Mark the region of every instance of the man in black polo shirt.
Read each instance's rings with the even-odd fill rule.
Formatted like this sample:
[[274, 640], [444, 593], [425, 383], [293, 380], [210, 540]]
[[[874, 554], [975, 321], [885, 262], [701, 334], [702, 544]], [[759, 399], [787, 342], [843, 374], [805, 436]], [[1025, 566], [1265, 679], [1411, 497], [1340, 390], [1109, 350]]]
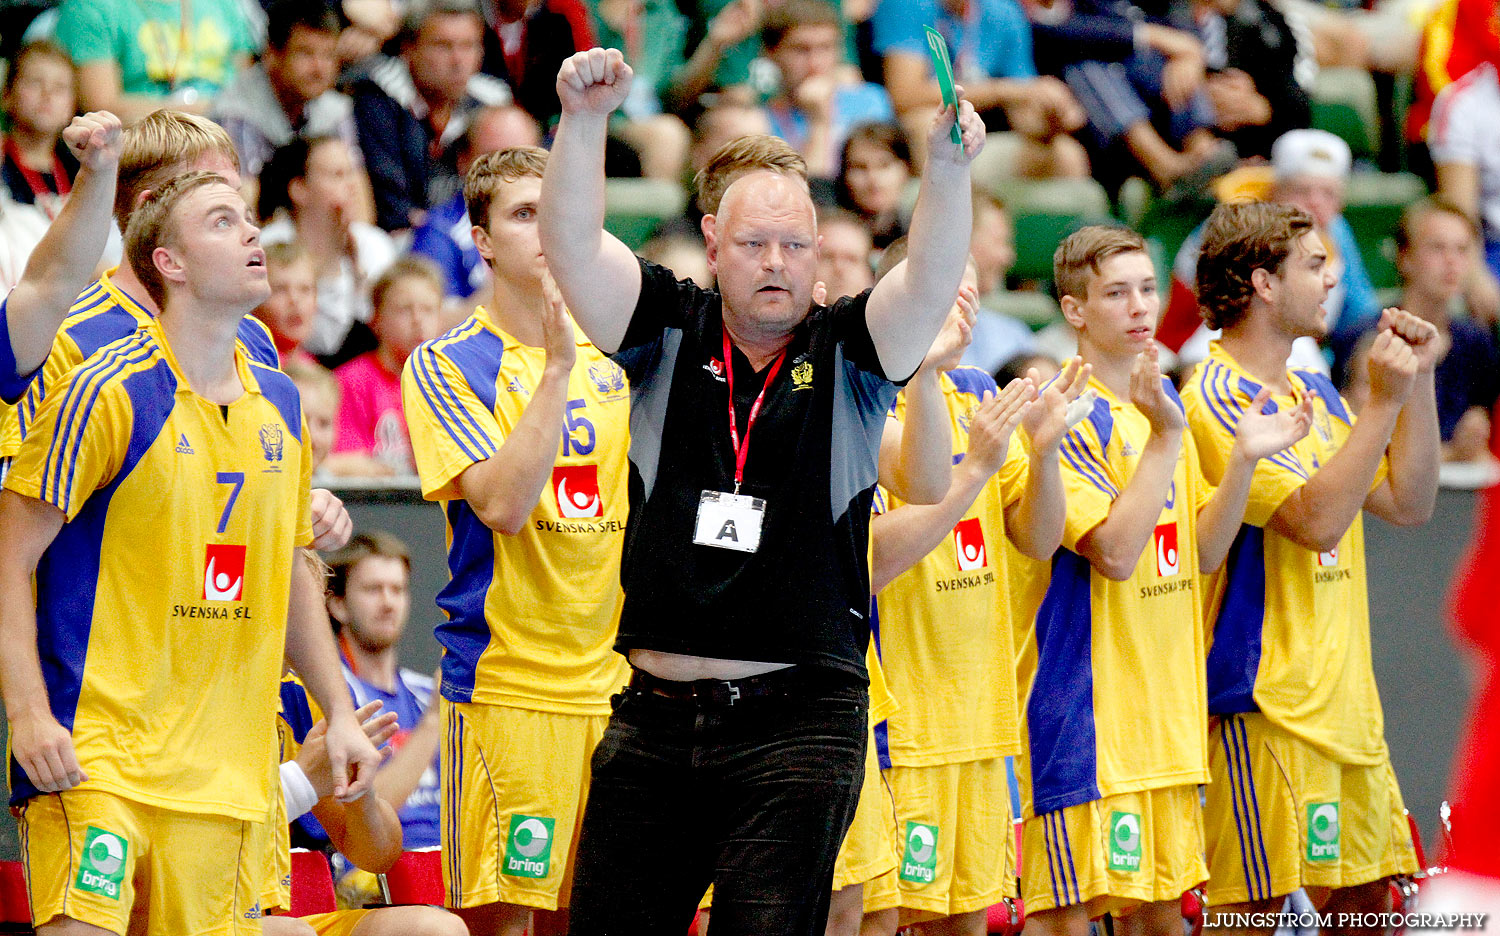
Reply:
[[856, 803], [863, 768], [867, 697], [863, 657], [869, 633], [868, 525], [881, 431], [897, 387], [915, 372], [954, 300], [966, 261], [970, 226], [970, 161], [983, 144], [983, 127], [968, 103], [960, 100], [961, 146], [950, 142], [951, 108], [935, 119], [906, 260], [869, 292], [824, 307], [811, 302], [819, 245], [805, 178], [771, 170], [753, 171], [733, 181], [703, 227], [722, 294], [703, 290], [641, 260], [603, 230], [606, 118], [627, 96], [632, 75], [618, 51], [596, 49], [568, 58], [557, 78], [563, 112], [542, 189], [541, 244], [578, 325], [626, 370], [632, 386], [631, 515], [621, 572], [626, 595], [617, 644], [635, 670], [595, 755], [571, 905], [573, 934], [683, 932], [706, 885], [714, 883], [714, 936], [822, 933], [834, 859]]

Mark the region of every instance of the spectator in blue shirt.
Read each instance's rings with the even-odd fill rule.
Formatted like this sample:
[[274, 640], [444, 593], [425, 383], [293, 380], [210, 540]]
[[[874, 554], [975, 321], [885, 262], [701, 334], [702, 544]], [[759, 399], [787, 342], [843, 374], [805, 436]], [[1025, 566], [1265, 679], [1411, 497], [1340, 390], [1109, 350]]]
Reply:
[[883, 87], [862, 81], [856, 70], [843, 61], [844, 44], [840, 12], [825, 0], [790, 0], [767, 13], [761, 33], [766, 55], [780, 74], [780, 91], [765, 104], [774, 134], [788, 141], [804, 158], [810, 176], [829, 179], [837, 175], [840, 153], [851, 128], [863, 123], [891, 121], [895, 117], [890, 98]]
[[[1089, 175], [1088, 162], [1082, 147], [1069, 135], [1084, 126], [1084, 111], [1067, 87], [1058, 78], [1038, 76], [1032, 49], [1032, 28], [1018, 0], [882, 0], [871, 19], [873, 50], [882, 59], [886, 86], [900, 118], [908, 128], [925, 128], [932, 112], [941, 105], [940, 92], [929, 63], [929, 50], [923, 26], [932, 25], [945, 37], [958, 81], [992, 132], [1009, 128], [1019, 134], [1023, 143], [1006, 173], [1037, 177]], [[914, 133], [912, 139], [925, 139], [924, 134]]]

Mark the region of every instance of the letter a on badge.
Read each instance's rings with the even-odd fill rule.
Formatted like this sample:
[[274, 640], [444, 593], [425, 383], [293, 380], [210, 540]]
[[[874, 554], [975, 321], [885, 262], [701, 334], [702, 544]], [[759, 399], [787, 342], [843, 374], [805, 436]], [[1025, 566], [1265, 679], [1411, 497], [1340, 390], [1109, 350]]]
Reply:
[[728, 539], [738, 543], [738, 537], [734, 520], [726, 520], [715, 538], [719, 540]]

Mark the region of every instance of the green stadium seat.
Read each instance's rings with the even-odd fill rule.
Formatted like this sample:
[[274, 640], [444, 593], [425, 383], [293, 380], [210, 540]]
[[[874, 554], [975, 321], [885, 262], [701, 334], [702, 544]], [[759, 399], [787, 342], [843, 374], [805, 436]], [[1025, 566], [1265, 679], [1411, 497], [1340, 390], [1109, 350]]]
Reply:
[[1419, 177], [1409, 173], [1356, 172], [1352, 175], [1348, 187], [1343, 215], [1350, 225], [1360, 248], [1361, 256], [1373, 286], [1378, 290], [1399, 286], [1399, 278], [1395, 268], [1395, 232], [1404, 209], [1427, 193], [1425, 185]]
[[1036, 291], [1006, 291], [985, 296], [981, 302], [982, 310], [1001, 314], [1020, 321], [1035, 331], [1062, 320], [1060, 309], [1056, 300], [1048, 294]]
[[681, 186], [669, 181], [650, 179], [617, 178], [607, 180], [605, 192], [606, 211], [604, 228], [633, 250], [637, 250], [648, 241], [665, 222], [681, 214], [686, 204], [686, 194]]
[[1017, 260], [1010, 274], [1024, 280], [1050, 281], [1052, 277], [1052, 261], [1056, 246], [1069, 234], [1087, 224], [1112, 222], [1109, 200], [1103, 188], [1092, 179], [1026, 180], [1010, 179], [996, 185], [992, 190], [1007, 206], [1014, 220]]
[[1348, 143], [1355, 159], [1375, 156], [1379, 146], [1379, 123], [1376, 88], [1373, 78], [1367, 71], [1355, 68], [1324, 68], [1319, 70], [1311, 91], [1312, 126], [1338, 135]]

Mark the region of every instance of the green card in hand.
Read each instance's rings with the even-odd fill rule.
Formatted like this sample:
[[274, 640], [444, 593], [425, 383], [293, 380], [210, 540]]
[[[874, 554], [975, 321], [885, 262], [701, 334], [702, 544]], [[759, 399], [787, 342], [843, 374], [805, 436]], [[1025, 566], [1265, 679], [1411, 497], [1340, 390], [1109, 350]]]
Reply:
[[[925, 26], [925, 31], [930, 51], [934, 71], [938, 81], [944, 105], [953, 108], [957, 115], [957, 103], [953, 71], [945, 41], [939, 32], [930, 26]], [[953, 143], [962, 146], [962, 135], [956, 119], [950, 131], [950, 138]]]

